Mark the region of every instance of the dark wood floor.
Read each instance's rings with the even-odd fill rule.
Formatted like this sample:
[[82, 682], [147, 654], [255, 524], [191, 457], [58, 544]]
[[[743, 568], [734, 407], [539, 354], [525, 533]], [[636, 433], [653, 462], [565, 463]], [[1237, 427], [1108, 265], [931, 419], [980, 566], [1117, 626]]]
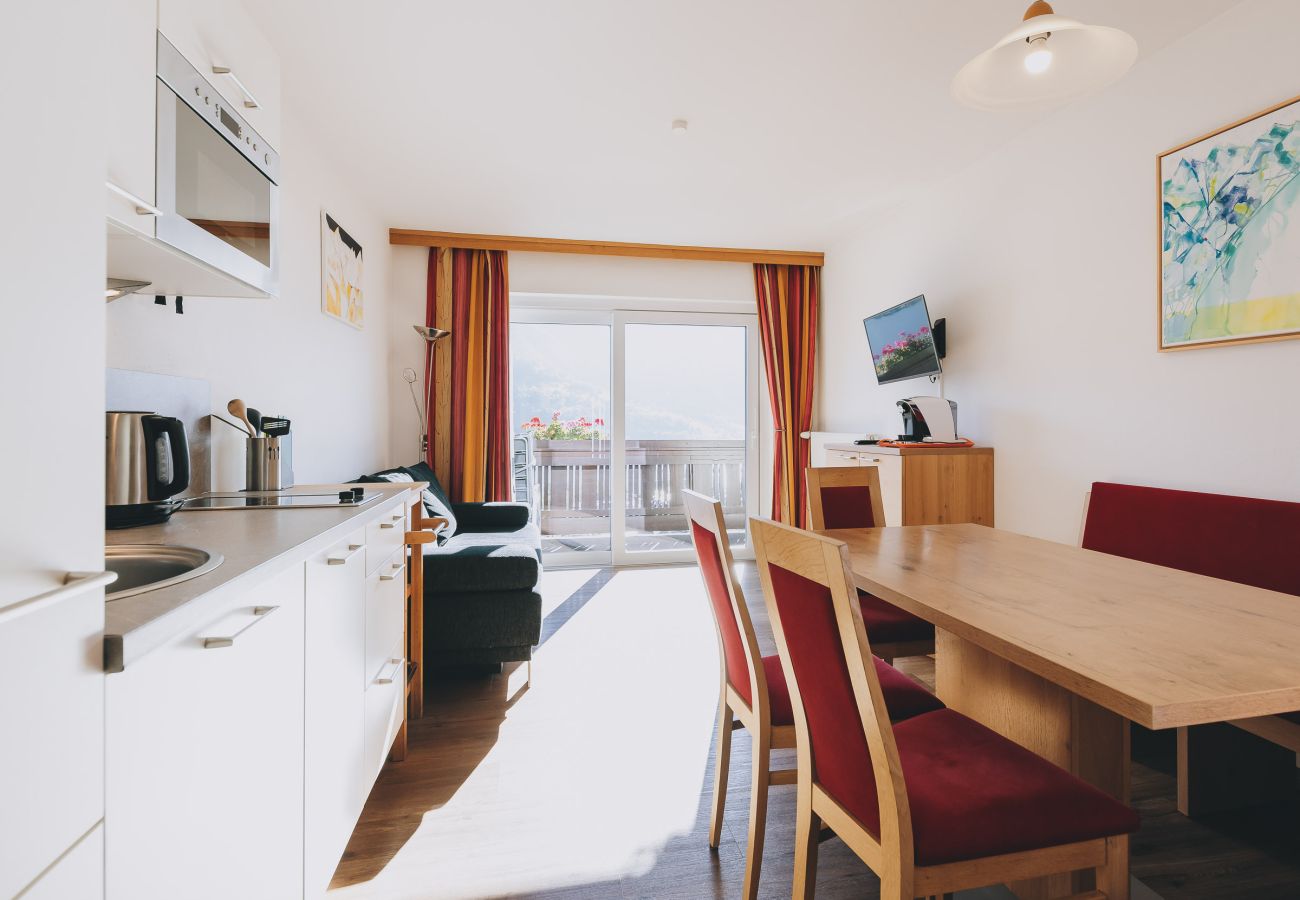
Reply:
[[[744, 731], [735, 734], [723, 846], [714, 854], [705, 845], [713, 765], [710, 743], [716, 679], [716, 647], [695, 570], [681, 567], [649, 570], [588, 570], [545, 574], [546, 619], [531, 686], [522, 667], [501, 674], [449, 673], [430, 692], [426, 717], [413, 725], [409, 758], [386, 766], [335, 878], [332, 897], [408, 900], [523, 896], [548, 900], [603, 898], [732, 898], [740, 896], [748, 810], [749, 743]], [[1300, 898], [1300, 810], [1294, 793], [1270, 808], [1187, 820], [1175, 811], [1173, 735], [1139, 731], [1134, 738], [1133, 799], [1144, 823], [1133, 844], [1133, 874], [1164, 900]], [[770, 798], [761, 890], [764, 898], [788, 898], [792, 873], [793, 788], [775, 787]], [[821, 847], [816, 895], [823, 900], [877, 897], [876, 879], [841, 843], [833, 838]], [[753, 566], [742, 564], [742, 578], [765, 653], [774, 652]], [[898, 663], [921, 681], [933, 682], [933, 663], [925, 658]], [[964, 898], [1005, 896], [996, 890], [958, 895]]]

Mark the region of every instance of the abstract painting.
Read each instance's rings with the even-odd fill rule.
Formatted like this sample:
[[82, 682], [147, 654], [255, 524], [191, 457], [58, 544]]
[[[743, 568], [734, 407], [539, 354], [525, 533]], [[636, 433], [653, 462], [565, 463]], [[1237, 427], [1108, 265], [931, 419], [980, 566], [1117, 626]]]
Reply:
[[1296, 98], [1160, 155], [1158, 159], [1161, 214], [1161, 239], [1159, 349], [1165, 350], [1300, 336], [1300, 100]]
[[362, 288], [363, 252], [361, 245], [327, 213], [322, 210], [322, 313], [359, 329], [364, 328], [364, 297]]

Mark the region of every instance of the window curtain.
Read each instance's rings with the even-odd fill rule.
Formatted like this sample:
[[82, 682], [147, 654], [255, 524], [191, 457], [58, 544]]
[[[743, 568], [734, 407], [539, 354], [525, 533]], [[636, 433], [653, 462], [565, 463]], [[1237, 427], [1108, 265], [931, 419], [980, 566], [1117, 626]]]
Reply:
[[817, 266], [754, 264], [761, 346], [774, 424], [774, 467], [771, 517], [776, 521], [806, 528], [806, 487], [804, 472], [809, 463], [809, 442], [799, 435], [811, 429], [813, 405], [815, 351], [821, 268]]
[[428, 266], [426, 324], [450, 331], [451, 336], [426, 347], [426, 376], [433, 389], [428, 413], [429, 463], [454, 502], [511, 500], [509, 402], [509, 296], [507, 254], [503, 251], [431, 247]]

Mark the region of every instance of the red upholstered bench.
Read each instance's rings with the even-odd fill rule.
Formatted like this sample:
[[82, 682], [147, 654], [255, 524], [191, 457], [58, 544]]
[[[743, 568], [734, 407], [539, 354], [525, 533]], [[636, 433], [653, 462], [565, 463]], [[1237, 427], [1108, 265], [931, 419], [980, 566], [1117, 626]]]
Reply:
[[[1093, 485], [1086, 508], [1081, 547], [1199, 574], [1300, 596], [1300, 503], [1098, 482]], [[1300, 754], [1300, 714], [1237, 720], [1231, 724]], [[1188, 729], [1179, 729], [1179, 806], [1188, 813]]]

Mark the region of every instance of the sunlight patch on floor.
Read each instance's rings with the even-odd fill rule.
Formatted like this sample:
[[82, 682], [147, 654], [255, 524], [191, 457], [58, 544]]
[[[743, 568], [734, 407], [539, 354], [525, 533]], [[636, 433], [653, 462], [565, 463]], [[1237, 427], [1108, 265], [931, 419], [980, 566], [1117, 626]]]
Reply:
[[[443, 807], [426, 813], [416, 832], [375, 879], [331, 892], [336, 898], [407, 897], [471, 898], [615, 880], [645, 873], [669, 839], [690, 832], [701, 811], [701, 786], [707, 765], [716, 700], [718, 666], [716, 638], [696, 568], [622, 569], [539, 649], [533, 664], [533, 680], [500, 722], [497, 743]], [[547, 573], [543, 592], [552, 608], [592, 577], [590, 569]], [[465, 852], [465, 841], [448, 839], [468, 829], [484, 837], [476, 851]], [[387, 869], [401, 870], [403, 888], [386, 880]]]

